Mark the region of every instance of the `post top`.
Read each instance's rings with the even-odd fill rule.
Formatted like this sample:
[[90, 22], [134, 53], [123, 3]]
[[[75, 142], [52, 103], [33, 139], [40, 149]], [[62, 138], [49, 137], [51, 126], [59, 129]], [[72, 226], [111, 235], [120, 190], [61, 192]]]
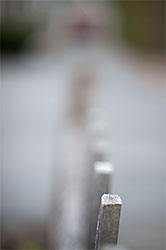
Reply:
[[95, 173], [100, 174], [104, 174], [109, 175], [107, 174], [112, 174], [114, 170], [114, 167], [112, 163], [111, 162], [103, 161], [97, 161], [96, 163], [95, 161], [94, 167]]
[[121, 199], [118, 195], [110, 194], [103, 194], [101, 198], [101, 204], [106, 206], [107, 205], [119, 205], [117, 204], [122, 205], [122, 203]]

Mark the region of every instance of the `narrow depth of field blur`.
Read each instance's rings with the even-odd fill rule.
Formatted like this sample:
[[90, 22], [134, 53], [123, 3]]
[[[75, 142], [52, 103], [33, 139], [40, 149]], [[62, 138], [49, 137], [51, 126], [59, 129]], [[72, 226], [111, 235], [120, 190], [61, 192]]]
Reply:
[[[1, 55], [2, 105], [2, 187], [0, 207], [1, 211], [1, 249], [54, 249], [58, 246], [66, 247], [63, 238], [73, 233], [88, 239], [87, 213], [94, 214], [89, 209], [91, 200], [84, 196], [93, 189], [90, 177], [93, 167], [91, 162], [93, 147], [102, 147], [108, 159], [114, 166], [114, 171], [111, 183], [111, 192], [120, 196], [123, 203], [121, 212], [118, 245], [127, 249], [166, 249], [164, 242], [165, 232], [164, 188], [165, 184], [164, 155], [164, 117], [165, 101], [164, 97], [165, 67], [165, 1], [100, 1], [68, 0], [64, 1], [16, 0], [0, 0], [1, 14]], [[81, 196], [79, 205], [83, 216], [80, 220], [79, 210], [75, 207], [75, 198]], [[95, 145], [95, 137], [101, 138], [101, 145]], [[88, 245], [81, 244], [82, 248], [88, 249]]]

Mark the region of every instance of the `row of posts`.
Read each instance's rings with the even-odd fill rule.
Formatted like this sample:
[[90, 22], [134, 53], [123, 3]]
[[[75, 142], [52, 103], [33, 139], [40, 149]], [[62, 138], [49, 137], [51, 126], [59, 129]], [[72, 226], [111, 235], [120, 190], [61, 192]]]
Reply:
[[[67, 190], [67, 197], [70, 196], [63, 205], [66, 207], [64, 217], [64, 211], [62, 217], [63, 219], [56, 223], [54, 225], [61, 228], [53, 228], [53, 244], [51, 244], [52, 248], [57, 249], [83, 249], [84, 245], [88, 249], [101, 250], [106, 249], [111, 249], [116, 246], [118, 238], [120, 215], [122, 203], [121, 198], [117, 195], [112, 194], [111, 190], [112, 188], [112, 181], [114, 169], [113, 165], [109, 160], [107, 149], [109, 148], [107, 141], [104, 137], [105, 129], [105, 125], [99, 118], [99, 114], [101, 111], [97, 109], [93, 109], [89, 111], [88, 120], [86, 128], [88, 136], [89, 146], [89, 166], [87, 166], [87, 172], [84, 179], [88, 178], [91, 183], [87, 183], [87, 187], [82, 189], [82, 193], [78, 196], [77, 191], [70, 191], [72, 190], [76, 190], [77, 184], [72, 183], [76, 180], [70, 181], [71, 188]], [[71, 172], [77, 168], [72, 168], [70, 171], [71, 177], [70, 179], [77, 176]], [[84, 223], [85, 219], [88, 223]], [[82, 229], [84, 233], [80, 233]], [[81, 218], [85, 216], [87, 218]], [[74, 221], [78, 219], [78, 222]]]
[[90, 124], [90, 133], [92, 136], [92, 152], [94, 160], [93, 165], [93, 182], [92, 193], [93, 191], [92, 199], [92, 203], [90, 229], [90, 242], [89, 249], [100, 250], [105, 249], [106, 245], [108, 250], [117, 244], [119, 230], [120, 216], [121, 209], [122, 203], [121, 198], [117, 195], [112, 194], [112, 182], [114, 170], [114, 166], [110, 161], [108, 152], [109, 144], [104, 136], [106, 132], [106, 126], [99, 116], [101, 111], [97, 109], [91, 111], [92, 113], [92, 124]]

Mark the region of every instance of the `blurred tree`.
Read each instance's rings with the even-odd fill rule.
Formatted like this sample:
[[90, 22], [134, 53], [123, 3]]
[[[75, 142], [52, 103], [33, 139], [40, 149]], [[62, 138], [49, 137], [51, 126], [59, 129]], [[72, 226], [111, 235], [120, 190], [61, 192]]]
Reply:
[[[142, 1], [137, 0], [133, 1], [123, 0], [114, 1], [110, 0], [111, 1], [102, 1], [110, 15], [110, 23], [113, 21], [118, 23], [118, 18], [120, 21], [120, 32], [122, 33], [123, 41], [127, 43], [129, 46], [133, 46], [147, 52], [158, 52], [163, 53], [165, 49], [165, 0], [153, 1], [146, 0]], [[31, 35], [32, 31], [36, 29], [38, 32], [38, 27], [36, 27], [36, 23], [41, 23], [42, 18], [47, 16], [48, 18], [50, 9], [56, 9], [61, 4], [63, 8], [67, 8], [72, 1], [68, 0], [63, 2], [46, 1], [20, 0], [15, 1], [11, 0], [1, 0], [0, 2], [2, 11], [1, 20], [1, 48], [2, 52], [13, 51], [18, 52], [27, 36]], [[120, 11], [118, 17], [114, 8], [112, 9], [113, 5], [117, 7]], [[118, 29], [118, 25], [114, 25], [114, 30]], [[115, 20], [112, 20], [112, 15], [115, 15]], [[44, 23], [47, 20], [44, 18]], [[96, 5], [99, 2], [95, 2]]]
[[117, 1], [117, 5], [122, 9], [124, 15], [124, 19], [123, 36], [126, 42], [144, 50], [164, 52], [165, 46], [165, 1], [148, 1]]

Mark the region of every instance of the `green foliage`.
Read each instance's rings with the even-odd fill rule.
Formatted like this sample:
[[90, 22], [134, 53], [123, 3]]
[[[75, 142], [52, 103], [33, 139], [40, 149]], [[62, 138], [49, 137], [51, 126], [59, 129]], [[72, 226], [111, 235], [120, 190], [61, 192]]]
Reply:
[[164, 51], [165, 47], [165, 1], [129, 1], [117, 1], [117, 5], [121, 8], [123, 15], [123, 36], [127, 43], [132, 44], [137, 47], [148, 50], [153, 50]]
[[17, 53], [21, 51], [23, 45], [25, 40], [31, 35], [33, 31], [33, 27], [31, 26], [18, 24], [10, 22], [11, 23], [2, 23], [1, 26], [1, 34], [0, 38], [1, 46], [1, 51], [4, 52], [13, 52]]
[[42, 249], [40, 245], [38, 243], [29, 241], [30, 242], [25, 242], [21, 243], [18, 247], [18, 250], [41, 250]]

